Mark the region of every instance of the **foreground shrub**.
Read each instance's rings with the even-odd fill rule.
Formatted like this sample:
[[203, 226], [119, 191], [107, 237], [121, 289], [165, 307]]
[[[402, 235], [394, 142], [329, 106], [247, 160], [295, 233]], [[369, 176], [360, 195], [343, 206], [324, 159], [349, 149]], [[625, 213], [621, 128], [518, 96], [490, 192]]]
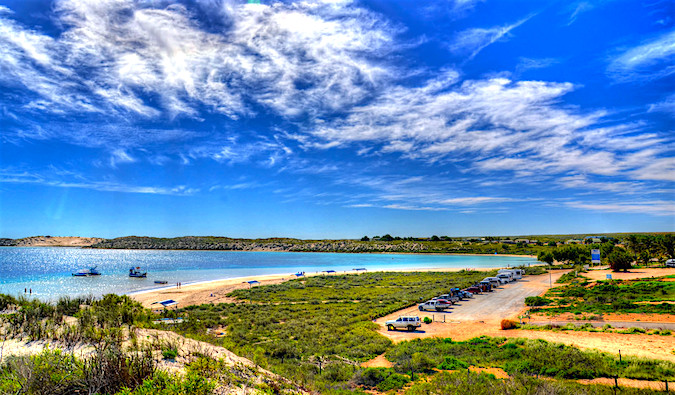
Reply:
[[518, 327], [518, 323], [516, 321], [505, 319], [504, 318], [501, 322], [501, 329], [504, 330], [516, 329]]

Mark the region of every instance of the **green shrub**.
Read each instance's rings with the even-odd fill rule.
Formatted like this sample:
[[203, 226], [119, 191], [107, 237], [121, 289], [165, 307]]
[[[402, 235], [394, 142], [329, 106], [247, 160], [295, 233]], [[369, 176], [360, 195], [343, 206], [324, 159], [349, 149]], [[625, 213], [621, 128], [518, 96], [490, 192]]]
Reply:
[[162, 355], [164, 359], [173, 360], [178, 356], [178, 352], [177, 349], [173, 348], [162, 349]]
[[392, 373], [382, 381], [376, 386], [377, 390], [383, 392], [393, 390], [398, 390], [402, 388], [411, 381], [404, 375], [396, 373]]
[[526, 297], [525, 302], [526, 306], [543, 306], [551, 304], [553, 302], [550, 299], [538, 296], [533, 296], [531, 297]]
[[430, 324], [432, 322], [431, 318], [427, 317], [424, 317], [423, 322], [426, 324]]
[[448, 356], [439, 366], [438, 364], [438, 369], [445, 370], [462, 370], [467, 369], [470, 365], [465, 362], [460, 360], [453, 356]]

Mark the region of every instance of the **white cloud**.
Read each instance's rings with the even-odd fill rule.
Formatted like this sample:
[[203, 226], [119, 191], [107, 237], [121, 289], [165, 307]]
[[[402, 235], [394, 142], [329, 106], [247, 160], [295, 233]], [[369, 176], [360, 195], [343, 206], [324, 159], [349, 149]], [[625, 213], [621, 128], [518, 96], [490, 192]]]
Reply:
[[252, 105], [262, 105], [288, 117], [340, 110], [362, 100], [392, 77], [392, 69], [379, 64], [381, 58], [396, 48], [392, 37], [399, 31], [375, 14], [347, 3], [302, 3], [243, 6], [225, 2], [201, 3], [205, 7], [217, 7], [224, 27], [220, 33], [204, 31], [188, 9], [176, 4], [162, 8], [160, 4], [121, 0], [63, 0], [56, 3], [57, 22], [66, 28], [57, 39], [26, 29], [0, 14], [0, 62], [2, 83], [23, 85], [38, 96], [29, 103], [30, 108], [57, 113], [72, 110], [156, 117], [160, 115], [197, 117], [202, 107], [235, 119], [253, 112]]
[[169, 187], [155, 186], [144, 186], [132, 185], [111, 181], [93, 180], [75, 172], [58, 169], [52, 167], [38, 171], [12, 168], [0, 168], [0, 183], [23, 184], [38, 184], [52, 187], [85, 189], [108, 192], [171, 195], [186, 196], [198, 193], [199, 189], [181, 185]]
[[671, 75], [675, 72], [675, 29], [640, 45], [627, 50], [613, 59], [606, 70], [609, 76], [619, 81], [624, 82], [639, 80], [648, 80], [662, 78]]
[[593, 211], [600, 211], [618, 213], [625, 213], [644, 214], [662, 216], [672, 216], [675, 211], [675, 204], [673, 201], [657, 200], [652, 200], [650, 201], [620, 202], [600, 202], [572, 201], [564, 203], [569, 207]]
[[[458, 82], [458, 73], [448, 70], [418, 87], [393, 86], [387, 95], [378, 98], [367, 105], [356, 107], [345, 117], [328, 122], [319, 123], [306, 130], [330, 146], [337, 144], [343, 147], [356, 143], [381, 144], [380, 153], [400, 152], [405, 157], [430, 161], [451, 161], [466, 168], [488, 173], [499, 171], [512, 171], [518, 174], [530, 176], [537, 174], [551, 176], [571, 171], [610, 176], [635, 174], [636, 178], [662, 180], [664, 175], [646, 170], [646, 158], [656, 159], [663, 156], [673, 141], [660, 134], [640, 132], [644, 124], [620, 124], [612, 126], [597, 126], [608, 122], [608, 114], [602, 111], [584, 113], [575, 108], [560, 105], [561, 97], [576, 88], [571, 84], [540, 81], [523, 81], [515, 82], [502, 78]], [[364, 151], [370, 156], [374, 151]]]
[[452, 43], [450, 43], [449, 48], [452, 52], [466, 56], [468, 60], [472, 59], [481, 51], [488, 46], [508, 35], [510, 31], [516, 28], [531, 18], [533, 16], [529, 16], [510, 25], [487, 28], [474, 28], [458, 32]]

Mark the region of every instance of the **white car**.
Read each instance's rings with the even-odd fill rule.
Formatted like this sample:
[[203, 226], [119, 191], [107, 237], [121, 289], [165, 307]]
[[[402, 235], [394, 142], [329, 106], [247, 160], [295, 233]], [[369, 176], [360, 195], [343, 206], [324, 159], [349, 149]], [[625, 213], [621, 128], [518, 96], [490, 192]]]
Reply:
[[513, 277], [505, 273], [499, 273], [501, 274], [497, 274], [497, 278], [498, 278], [501, 280], [505, 280], [506, 283], [514, 281]]
[[420, 318], [416, 316], [401, 316], [395, 320], [387, 321], [385, 324], [389, 331], [394, 330], [401, 329], [405, 329], [411, 332], [420, 327], [421, 323]]
[[430, 300], [426, 302], [418, 305], [418, 309], [421, 311], [442, 311], [450, 308], [451, 304], [449, 301], [441, 300]]
[[675, 267], [675, 259], [668, 259], [667, 261], [666, 259], [665, 265], [668, 267]]

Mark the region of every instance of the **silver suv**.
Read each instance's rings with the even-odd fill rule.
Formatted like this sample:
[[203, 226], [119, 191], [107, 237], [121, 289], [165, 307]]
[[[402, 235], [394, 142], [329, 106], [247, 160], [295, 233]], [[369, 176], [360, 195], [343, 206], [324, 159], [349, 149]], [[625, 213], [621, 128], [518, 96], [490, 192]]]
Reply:
[[421, 322], [419, 317], [415, 316], [402, 316], [394, 320], [387, 321], [385, 324], [389, 331], [394, 330], [401, 329], [405, 329], [411, 332], [415, 330], [421, 326]]

